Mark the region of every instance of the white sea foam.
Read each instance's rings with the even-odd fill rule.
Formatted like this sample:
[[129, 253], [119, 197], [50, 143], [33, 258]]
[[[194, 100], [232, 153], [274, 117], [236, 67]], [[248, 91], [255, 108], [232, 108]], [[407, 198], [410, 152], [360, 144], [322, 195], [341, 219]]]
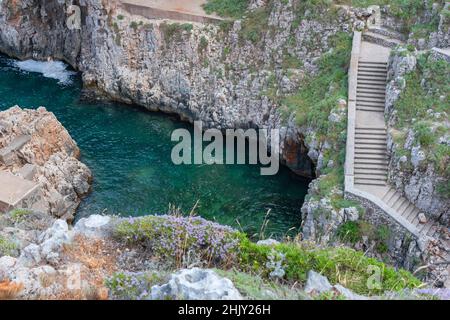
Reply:
[[45, 77], [54, 79], [58, 80], [60, 84], [69, 85], [72, 81], [72, 76], [76, 74], [76, 72], [67, 69], [68, 65], [60, 61], [49, 61], [45, 62], [32, 60], [27, 60], [23, 61], [15, 61], [14, 65], [23, 71], [40, 73]]

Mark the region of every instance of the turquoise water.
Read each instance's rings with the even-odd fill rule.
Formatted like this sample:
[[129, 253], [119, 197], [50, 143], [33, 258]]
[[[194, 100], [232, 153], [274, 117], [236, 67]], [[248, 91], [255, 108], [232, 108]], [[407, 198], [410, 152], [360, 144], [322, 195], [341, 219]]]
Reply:
[[77, 218], [99, 213], [139, 216], [149, 214], [165, 213], [170, 203], [188, 212], [199, 201], [198, 214], [208, 219], [240, 228], [250, 234], [258, 233], [267, 211], [271, 209], [266, 235], [280, 236], [299, 229], [300, 221], [300, 209], [307, 191], [308, 181], [295, 176], [285, 167], [275, 176], [261, 176], [259, 166], [241, 165], [204, 165], [174, 166], [171, 161], [171, 149], [176, 144], [169, 139], [175, 128], [187, 128], [192, 131], [191, 126], [167, 115], [147, 112], [142, 109], [118, 104], [80, 102], [81, 84], [79, 76], [70, 74], [60, 65], [41, 66], [31, 63], [20, 67], [34, 71], [40, 71], [46, 74], [25, 71], [17, 66], [17, 62], [0, 56], [0, 111], [17, 104], [22, 107], [33, 108], [44, 106], [55, 114], [81, 148], [82, 160], [92, 171], [94, 176], [92, 193], [84, 199], [77, 213]]

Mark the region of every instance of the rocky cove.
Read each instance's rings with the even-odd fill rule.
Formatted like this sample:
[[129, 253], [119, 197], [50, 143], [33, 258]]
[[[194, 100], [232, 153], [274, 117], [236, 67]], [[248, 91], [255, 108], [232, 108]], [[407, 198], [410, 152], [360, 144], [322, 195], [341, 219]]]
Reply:
[[[281, 156], [285, 165], [299, 175], [318, 178], [310, 186], [308, 195], [302, 209], [303, 221], [301, 237], [295, 240], [308, 239], [321, 246], [346, 244], [388, 263], [414, 271], [426, 262], [434, 265], [435, 257], [447, 249], [440, 244], [428, 249], [397, 224], [376, 211], [367, 202], [344, 198], [342, 171], [344, 161], [346, 113], [346, 73], [348, 69], [352, 31], [364, 28], [370, 19], [372, 13], [365, 9], [320, 4], [316, 7], [294, 1], [249, 1], [249, 13], [239, 19], [217, 23], [185, 23], [131, 15], [116, 1], [80, 1], [82, 29], [68, 30], [65, 24], [69, 2], [4, 1], [0, 5], [0, 49], [10, 56], [21, 59], [46, 60], [50, 58], [65, 61], [82, 74], [83, 97], [137, 105], [149, 110], [175, 114], [187, 121], [202, 120], [207, 127], [223, 129], [232, 128], [279, 128], [282, 133]], [[302, 258], [305, 253], [311, 263], [304, 266], [300, 260], [292, 261], [290, 242], [253, 245], [240, 238], [237, 253], [241, 272], [248, 272], [252, 269], [244, 263], [248, 254], [266, 267], [263, 273], [270, 278], [278, 277], [287, 281], [306, 280], [306, 271], [319, 268], [320, 264], [313, 256], [321, 250], [294, 246]], [[158, 253], [158, 245], [149, 241], [149, 235], [155, 233], [163, 239], [166, 233], [160, 234], [160, 221], [156, 222], [150, 217], [131, 221], [115, 220], [110, 230], [99, 238], [110, 238], [131, 240], [123, 249], [141, 260], [152, 250], [151, 259], [157, 261], [168, 253]], [[395, 182], [397, 188], [409, 194], [412, 187], [421, 195], [409, 197], [428, 217], [442, 224], [443, 238], [448, 230], [448, 200], [432, 186], [432, 192], [422, 192], [430, 183], [421, 179], [421, 168], [414, 168], [414, 179], [397, 162], [399, 158], [392, 157], [391, 172], [398, 169], [407, 176]], [[61, 235], [54, 247], [56, 255], [68, 244], [73, 243], [73, 232], [58, 220], [49, 222], [38, 237], [30, 242], [37, 246], [21, 252], [18, 260], [4, 259], [5, 266], [23, 266], [27, 255], [38, 257], [28, 268], [47, 262], [53, 265], [49, 273], [60, 274], [61, 260], [44, 256], [49, 250], [41, 246], [55, 233]], [[417, 40], [413, 31], [409, 35], [408, 44], [426, 50], [434, 46], [448, 47], [448, 25], [442, 15], [435, 31]], [[119, 298], [137, 298], [122, 295], [114, 289], [122, 286], [124, 279], [140, 279], [142, 273], [159, 267], [143, 265], [140, 261], [131, 274], [120, 274], [109, 279], [109, 292]], [[219, 253], [216, 260], [205, 263], [201, 246], [188, 249], [197, 265], [227, 270], [227, 259], [233, 261], [235, 252]], [[420, 276], [434, 286], [448, 286], [448, 267], [440, 264]], [[405, 22], [389, 8], [382, 7], [388, 27], [403, 31]], [[355, 299], [359, 297], [340, 288], [331, 271], [327, 275], [336, 286], [328, 285], [326, 290], [314, 289], [314, 293], [329, 292]], [[425, 8], [416, 18], [427, 24], [439, 15], [440, 3]], [[178, 269], [192, 264], [185, 260], [185, 249], [175, 248], [172, 256]], [[370, 294], [388, 293], [394, 287], [369, 292], [349, 284], [357, 293]], [[398, 71], [402, 64], [393, 62], [390, 66], [398, 84], [403, 80]], [[338, 250], [329, 255], [331, 265], [336, 262], [332, 255], [354, 255], [353, 251]], [[94, 229], [111, 223], [93, 215]], [[415, 280], [403, 278], [402, 282], [408, 289], [418, 286]], [[287, 188], [281, 186], [277, 197], [291, 190], [295, 183], [289, 183]], [[162, 289], [169, 296], [178, 290], [169, 284]], [[123, 257], [121, 253], [114, 264], [119, 271]], [[137, 232], [144, 226], [150, 228], [145, 236]], [[344, 263], [343, 267], [350, 267], [357, 274], [362, 270]], [[191, 220], [175, 222], [187, 228]], [[304, 268], [293, 277], [292, 268]], [[101, 291], [93, 295], [99, 299], [104, 296]], [[356, 241], [348, 240], [349, 234], [355, 235]], [[308, 279], [314, 279], [315, 273], [309, 272]], [[280, 212], [286, 212], [286, 206], [280, 205]], [[144, 283], [141, 294], [150, 287]], [[395, 146], [390, 146], [394, 155], [397, 151]], [[157, 280], [158, 286], [168, 279]], [[145, 178], [152, 173], [141, 172]], [[390, 126], [397, 121], [393, 116]], [[93, 214], [92, 207], [85, 211]], [[242, 209], [240, 202], [235, 208]], [[7, 278], [14, 278], [13, 272]]]

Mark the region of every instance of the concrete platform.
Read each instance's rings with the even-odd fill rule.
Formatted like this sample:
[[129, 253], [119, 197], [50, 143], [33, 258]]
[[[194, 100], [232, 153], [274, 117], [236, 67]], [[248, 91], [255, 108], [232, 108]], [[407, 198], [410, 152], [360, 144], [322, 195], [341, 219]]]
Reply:
[[361, 45], [360, 61], [384, 62], [387, 62], [390, 54], [391, 49], [376, 44], [363, 41]]
[[204, 11], [202, 6], [208, 1], [204, 0], [120, 0], [124, 9], [132, 14], [139, 15], [151, 19], [165, 19], [206, 23], [214, 22], [224, 20], [220, 17], [213, 14], [208, 14]]
[[5, 212], [12, 209], [17, 208], [27, 208], [31, 207], [35, 203], [35, 199], [38, 195], [40, 188], [39, 184], [32, 181], [26, 180], [16, 176], [9, 172], [5, 171], [0, 171], [0, 212]]

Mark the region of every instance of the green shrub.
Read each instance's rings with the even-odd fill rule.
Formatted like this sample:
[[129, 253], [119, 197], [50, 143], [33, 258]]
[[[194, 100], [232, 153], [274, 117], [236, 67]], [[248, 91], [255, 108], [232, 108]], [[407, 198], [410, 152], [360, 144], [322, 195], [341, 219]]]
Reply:
[[203, 5], [204, 10], [209, 14], [216, 13], [220, 16], [225, 17], [229, 17], [237, 19], [241, 18], [244, 14], [247, 9], [250, 0], [207, 0], [207, 3]]
[[[132, 245], [137, 245], [148, 250], [154, 257], [158, 258], [166, 264], [181, 267], [194, 262], [202, 265], [228, 270], [231, 266], [238, 272], [243, 272], [261, 277], [262, 281], [269, 281], [273, 270], [275, 260], [280, 262], [276, 268], [283, 268], [282, 283], [288, 285], [305, 282], [308, 271], [313, 270], [327, 276], [332, 283], [339, 283], [358, 293], [365, 294], [379, 294], [388, 290], [400, 290], [404, 288], [413, 288], [420, 285], [420, 281], [407, 272], [402, 270], [397, 271], [374, 259], [368, 258], [362, 253], [345, 247], [322, 248], [312, 247], [293, 242], [284, 242], [273, 247], [260, 245], [253, 242], [244, 234], [227, 227], [210, 222], [198, 217], [160, 216], [146, 216], [146, 217], [127, 220], [120, 222], [115, 229], [115, 234], [119, 239], [126, 240]], [[122, 288], [126, 295], [133, 295], [128, 291], [131, 275], [119, 274], [108, 282], [110, 288]], [[367, 287], [372, 274], [368, 267], [374, 268], [380, 272], [381, 279], [378, 287]], [[196, 257], [199, 259], [189, 261], [183, 260], [187, 256]], [[248, 279], [241, 278], [243, 285], [248, 286]]]
[[181, 36], [183, 31], [190, 33], [193, 29], [193, 25], [189, 23], [182, 23], [184, 24], [176, 23], [167, 23], [165, 22], [160, 24], [160, 28], [165, 37], [166, 41], [171, 41], [169, 40], [176, 39], [174, 40], [179, 41], [181, 40]]
[[105, 286], [109, 289], [109, 293], [114, 299], [123, 300], [138, 300], [148, 298], [149, 294], [148, 290], [153, 286], [162, 284], [167, 276], [163, 273], [151, 272], [142, 272], [138, 273], [124, 272], [117, 272], [105, 280]]
[[15, 243], [1, 236], [0, 237], [0, 256], [9, 256], [14, 254], [17, 249], [18, 251], [18, 245]]
[[247, 41], [249, 41], [255, 44], [260, 42], [267, 29], [268, 20], [269, 12], [267, 7], [263, 7], [255, 10], [249, 13], [246, 18], [242, 22], [242, 28], [240, 32], [241, 38]]
[[[285, 277], [285, 281], [305, 283], [308, 270], [314, 270], [324, 275], [333, 283], [339, 283], [348, 288], [360, 294], [379, 294], [385, 291], [397, 291], [407, 288], [414, 288], [420, 286], [421, 282], [405, 270], [396, 270], [374, 259], [364, 256], [364, 253], [348, 248], [342, 247], [322, 249], [316, 248], [310, 248], [294, 243], [282, 243], [274, 247], [276, 251], [282, 253], [285, 257], [284, 263]], [[240, 244], [239, 259], [239, 266], [245, 271], [268, 276], [268, 271], [264, 268], [273, 249], [267, 246], [260, 246], [243, 237]], [[375, 272], [379, 272], [381, 282], [374, 286], [369, 286]]]
[[224, 226], [211, 222], [199, 217], [184, 217], [173, 215], [166, 215], [164, 216], [151, 216], [123, 221], [116, 226], [115, 231], [115, 236], [120, 239], [125, 240], [131, 244], [138, 244], [144, 247], [151, 252], [155, 257], [160, 258], [169, 264], [172, 264], [177, 267], [184, 267], [193, 263], [203, 263], [207, 266], [226, 265], [232, 260], [238, 241], [239, 234], [230, 227]]
[[20, 209], [15, 209], [10, 212], [10, 214], [11, 218], [15, 221], [21, 221], [26, 218], [26, 217], [32, 213], [32, 211], [27, 209], [22, 209], [18, 208]]
[[[345, 33], [338, 33], [331, 41], [330, 45], [334, 48], [330, 53], [323, 55], [319, 62], [319, 71], [317, 75], [306, 78], [300, 89], [296, 94], [286, 97], [284, 103], [288, 108], [289, 111], [296, 113], [297, 121], [300, 126], [312, 126], [324, 139], [327, 135], [330, 124], [328, 117], [332, 109], [337, 106], [339, 99], [346, 99], [347, 95], [347, 72], [350, 60], [351, 46], [351, 39], [349, 35]], [[344, 122], [343, 127], [346, 127]]]
[[[398, 131], [407, 132], [408, 129], [413, 129], [416, 142], [426, 151], [428, 161], [433, 164], [437, 172], [446, 179], [450, 179], [450, 146], [437, 143], [437, 137], [450, 134], [449, 129], [442, 126], [432, 130], [432, 124], [437, 121], [429, 110], [444, 115], [448, 110], [448, 94], [450, 91], [450, 63], [443, 60], [435, 60], [426, 54], [421, 54], [417, 60], [417, 69], [405, 75], [406, 87], [402, 92], [394, 107], [397, 112], [395, 126]], [[442, 194], [449, 196], [445, 188], [441, 188]]]
[[205, 36], [201, 36], [200, 41], [198, 48], [199, 52], [203, 52], [208, 46], [208, 40]]
[[337, 236], [344, 242], [356, 243], [357, 242], [361, 239], [361, 234], [358, 222], [348, 221], [341, 225], [340, 225], [337, 231]]

